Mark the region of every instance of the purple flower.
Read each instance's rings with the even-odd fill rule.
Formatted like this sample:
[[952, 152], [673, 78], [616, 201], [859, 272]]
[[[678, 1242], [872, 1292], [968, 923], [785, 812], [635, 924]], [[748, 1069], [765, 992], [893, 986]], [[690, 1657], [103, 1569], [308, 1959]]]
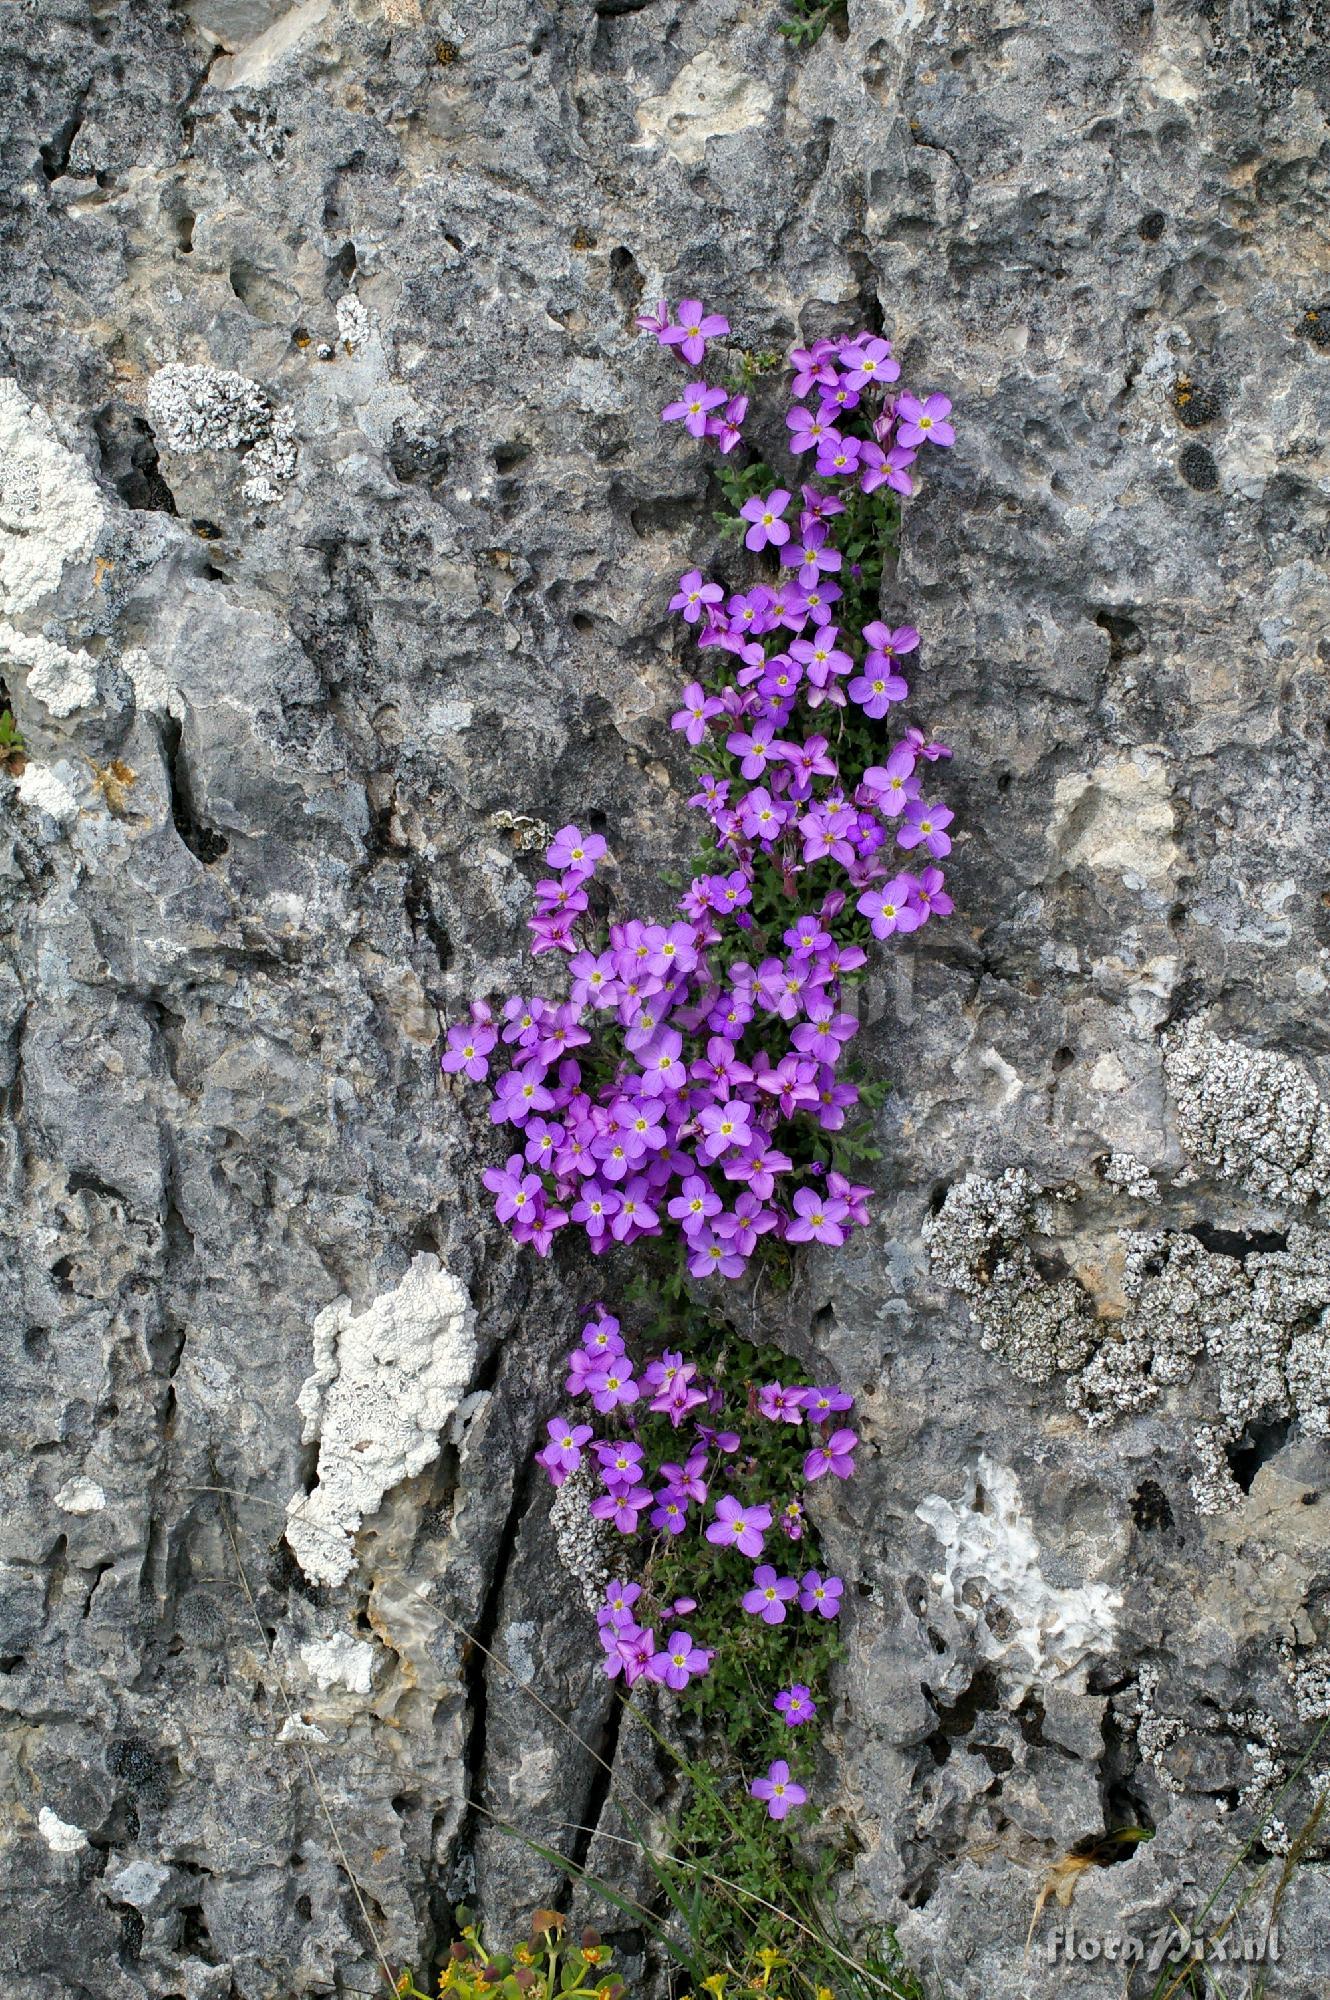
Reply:
[[[811, 1423], [825, 1422], [831, 1415], [846, 1412], [853, 1407], [854, 1398], [838, 1386], [808, 1387], [801, 1392], [803, 1406]], [[839, 1190], [832, 1189], [833, 1194]]]
[[552, 1446], [558, 1455], [558, 1463], [564, 1472], [569, 1473], [576, 1470], [582, 1462], [582, 1448], [592, 1437], [591, 1425], [569, 1423], [561, 1419], [548, 1421], [547, 1430]]
[[670, 1635], [663, 1651], [653, 1657], [650, 1667], [652, 1677], [674, 1690], [682, 1690], [692, 1678], [704, 1675], [710, 1667], [711, 1655], [708, 1650], [695, 1645], [687, 1631], [676, 1631]]
[[831, 1575], [824, 1580], [816, 1570], [810, 1570], [801, 1579], [799, 1601], [801, 1609], [806, 1613], [816, 1612], [825, 1619], [834, 1619], [839, 1613], [843, 1587], [842, 1579]]
[[679, 399], [665, 407], [661, 414], [662, 421], [682, 420], [689, 433], [699, 439], [705, 435], [708, 412], [725, 403], [727, 398], [725, 389], [709, 388], [699, 381], [687, 384]]
[[[594, 1242], [604, 1235], [620, 1206], [621, 1196], [614, 1187], [592, 1178], [583, 1183], [581, 1196], [572, 1209], [572, 1219], [582, 1223], [588, 1237]], [[613, 1408], [613, 1403], [602, 1406], [597, 1400], [597, 1408]]]
[[707, 340], [728, 333], [730, 329], [728, 320], [719, 314], [708, 314], [700, 300], [685, 299], [678, 302], [677, 311], [678, 325], [666, 325], [658, 334], [660, 345], [678, 345], [682, 356], [691, 366], [697, 367], [704, 358]]
[[782, 1715], [787, 1727], [797, 1727], [813, 1719], [817, 1712], [808, 1687], [802, 1684], [795, 1684], [788, 1689], [782, 1690], [776, 1696], [773, 1705], [774, 1709]]
[[914, 877], [899, 875], [881, 889], [871, 890], [859, 898], [856, 905], [857, 910], [868, 918], [874, 936], [883, 939], [898, 932], [907, 933], [918, 928], [924, 919], [914, 894]]
[[828, 544], [828, 528], [820, 521], [814, 523], [803, 532], [797, 542], [792, 542], [783, 552], [782, 563], [797, 568], [799, 584], [805, 588], [813, 587], [823, 572], [840, 570], [843, 561], [840, 552]]
[[491, 1121], [495, 1123], [509, 1122], [521, 1126], [532, 1113], [554, 1109], [555, 1100], [550, 1091], [544, 1087], [545, 1065], [532, 1061], [519, 1065], [501, 1079], [490, 1112]]
[[896, 403], [897, 440], [902, 446], [913, 447], [925, 442], [944, 447], [953, 446], [955, 435], [953, 426], [945, 420], [953, 409], [950, 400], [939, 394], [930, 395], [922, 402], [908, 393], [899, 396]]
[[727, 455], [742, 439], [741, 425], [746, 417], [748, 409], [748, 396], [740, 394], [730, 399], [721, 415], [708, 417], [706, 427], [706, 435], [714, 440], [721, 455]]
[[471, 1081], [482, 1081], [488, 1073], [489, 1065], [487, 1059], [497, 1040], [496, 1030], [486, 1022], [473, 1022], [454, 1026], [448, 1032], [446, 1049], [440, 1063], [445, 1073], [463, 1072]]
[[641, 1588], [637, 1584], [620, 1581], [608, 1585], [604, 1604], [597, 1610], [597, 1621], [600, 1626], [611, 1625], [619, 1627], [632, 1623], [631, 1610], [641, 1594]]
[[604, 1664], [606, 1673], [612, 1677], [622, 1671], [629, 1687], [648, 1672], [656, 1651], [654, 1633], [650, 1628], [644, 1631], [631, 1623], [621, 1628], [601, 1627], [600, 1638], [608, 1656]]
[[569, 824], [558, 831], [546, 852], [546, 860], [551, 867], [584, 877], [591, 875], [597, 864], [606, 854], [605, 838], [597, 834], [584, 835], [577, 826]]
[[709, 1218], [721, 1212], [722, 1204], [705, 1179], [699, 1175], [690, 1175], [683, 1182], [680, 1195], [668, 1203], [668, 1215], [680, 1222], [684, 1235], [695, 1236], [707, 1230]]
[[741, 1276], [745, 1268], [745, 1256], [730, 1239], [718, 1237], [708, 1229], [690, 1237], [688, 1247], [688, 1268], [691, 1275], [700, 1278], [716, 1275], [734, 1277]]
[[594, 1518], [612, 1521], [620, 1533], [629, 1534], [636, 1532], [641, 1512], [651, 1505], [652, 1497], [650, 1490], [643, 1486], [618, 1488], [599, 1496], [590, 1503], [589, 1511]]
[[745, 546], [752, 551], [759, 551], [768, 546], [782, 546], [790, 540], [790, 526], [781, 518], [790, 502], [791, 496], [787, 490], [776, 488], [764, 498], [755, 496], [746, 501], [740, 509], [741, 518], [750, 523], [745, 538]]
[[794, 1496], [781, 1511], [779, 1524], [783, 1533], [793, 1542], [802, 1539], [804, 1528], [804, 1510], [800, 1500]]
[[869, 647], [865, 665], [869, 671], [889, 669], [903, 655], [918, 648], [921, 639], [917, 629], [908, 625], [892, 629], [881, 621], [874, 621], [861, 629]]
[[575, 1006], [598, 1008], [614, 1004], [619, 992], [614, 961], [610, 952], [597, 954], [583, 950], [570, 960], [571, 997]]
[[848, 1429], [840, 1429], [831, 1433], [825, 1444], [815, 1447], [806, 1455], [803, 1468], [805, 1480], [813, 1481], [829, 1471], [842, 1480], [849, 1477], [854, 1473], [853, 1453], [858, 1441], [856, 1433]]
[[705, 739], [709, 719], [723, 711], [723, 702], [706, 694], [699, 682], [693, 680], [683, 690], [682, 698], [684, 705], [672, 717], [672, 728], [683, 731], [689, 744], [696, 747]]
[[[587, 1380], [594, 1406], [603, 1415], [618, 1407], [636, 1402], [640, 1396], [639, 1386], [632, 1377], [629, 1364], [625, 1361], [612, 1360], [589, 1373]], [[578, 1219], [575, 1208], [574, 1219]]]
[[862, 338], [840, 355], [840, 366], [847, 371], [844, 378], [847, 387], [857, 389], [898, 379], [900, 372], [899, 364], [891, 356], [890, 343], [880, 338]]
[[702, 1149], [709, 1160], [715, 1160], [727, 1152], [741, 1150], [751, 1142], [751, 1107], [739, 1098], [729, 1098], [717, 1105], [709, 1106], [702, 1111], [698, 1122], [703, 1134]]
[[834, 351], [833, 342], [820, 339], [809, 349], [795, 348], [790, 355], [790, 364], [794, 372], [791, 392], [797, 397], [803, 397], [814, 386], [834, 386], [838, 379], [836, 370], [829, 360]]
[[654, 310], [638, 314], [634, 323], [641, 332], [654, 334], [659, 338], [670, 324], [670, 310], [668, 301], [661, 299]]
[[769, 1506], [743, 1507], [734, 1496], [726, 1494], [717, 1503], [715, 1518], [705, 1531], [707, 1540], [719, 1546], [734, 1545], [743, 1554], [750, 1557], [760, 1556], [764, 1546], [764, 1531], [771, 1526], [772, 1516]]
[[692, 1452], [683, 1466], [673, 1462], [661, 1463], [660, 1477], [686, 1497], [701, 1502], [705, 1501], [708, 1491], [707, 1481], [701, 1476], [705, 1468], [707, 1455], [704, 1448]]
[[759, 1391], [758, 1408], [761, 1415], [771, 1421], [798, 1424], [803, 1420], [802, 1392], [794, 1389], [788, 1389], [779, 1383], [768, 1383]]
[[819, 477], [855, 477], [859, 474], [861, 454], [865, 448], [861, 440], [852, 437], [838, 436], [833, 438], [824, 438], [819, 449], [816, 470]]
[[820, 450], [827, 439], [837, 440], [840, 435], [829, 418], [824, 419], [820, 413], [816, 417], [805, 407], [796, 407], [791, 409], [786, 418], [787, 425], [791, 431], [790, 449], [795, 455], [811, 449]]
[[737, 1196], [733, 1212], [719, 1214], [714, 1223], [715, 1234], [742, 1258], [751, 1257], [759, 1237], [775, 1228], [777, 1219], [775, 1212], [767, 1209], [749, 1189]]
[[847, 691], [850, 699], [862, 707], [870, 719], [879, 720], [886, 715], [892, 703], [905, 699], [909, 691], [907, 682], [899, 675], [879, 671], [870, 676], [864, 673], [848, 683]]
[[583, 1347], [589, 1355], [603, 1356], [622, 1355], [626, 1349], [620, 1331], [620, 1323], [614, 1316], [606, 1313], [602, 1309], [596, 1318], [588, 1322], [582, 1330], [581, 1337]]
[[945, 915], [953, 913], [954, 905], [952, 899], [943, 889], [944, 877], [942, 870], [930, 867], [923, 870], [917, 882], [916, 897], [921, 907], [929, 914]]
[[792, 1809], [806, 1802], [807, 1796], [806, 1790], [792, 1780], [787, 1762], [781, 1758], [771, 1762], [766, 1776], [754, 1779], [749, 1787], [751, 1797], [765, 1803], [769, 1817], [778, 1821], [783, 1820]]
[[482, 1177], [485, 1186], [496, 1195], [495, 1214], [500, 1221], [508, 1221], [525, 1211], [533, 1211], [538, 1205], [544, 1186], [539, 1174], [522, 1174], [522, 1155], [514, 1154], [509, 1157], [506, 1169], [487, 1169]]
[[724, 594], [720, 586], [704, 580], [699, 570], [694, 570], [681, 577], [678, 593], [670, 600], [669, 610], [681, 612], [686, 622], [696, 624], [710, 605], [719, 604]]
[[743, 1609], [751, 1615], [758, 1615], [768, 1624], [782, 1624], [786, 1617], [786, 1605], [798, 1595], [799, 1587], [794, 1578], [779, 1577], [773, 1566], [761, 1565], [755, 1570], [753, 1586], [742, 1598]]
[[741, 757], [741, 775], [750, 781], [763, 775], [768, 759], [773, 753], [774, 726], [769, 722], [754, 725], [751, 734], [736, 731], [727, 738], [726, 747], [730, 754]]
[[642, 1094], [648, 1098], [681, 1088], [686, 1081], [686, 1070], [679, 1059], [682, 1051], [682, 1038], [677, 1030], [662, 1029], [638, 1052], [643, 1072]]
[[650, 1525], [657, 1530], [676, 1535], [682, 1533], [687, 1524], [687, 1495], [678, 1489], [667, 1487], [655, 1495], [656, 1505], [650, 1517]]
[[853, 1016], [836, 1012], [834, 1005], [826, 1000], [807, 1005], [807, 1021], [794, 1030], [791, 1041], [796, 1049], [825, 1063], [834, 1064], [848, 1041], [858, 1032], [858, 1024]]
[[897, 842], [902, 848], [910, 849], [922, 843], [935, 859], [944, 857], [951, 850], [951, 840], [944, 830], [953, 820], [954, 814], [940, 803], [928, 806], [921, 800], [913, 800], [906, 806], [905, 822], [897, 831]]
[[909, 470], [915, 462], [917, 453], [895, 444], [886, 452], [872, 440], [864, 444], [861, 455], [861, 490], [869, 495], [884, 483], [908, 498], [915, 491]]
[[786, 1240], [795, 1242], [812, 1240], [837, 1247], [845, 1242], [845, 1231], [842, 1226], [848, 1219], [848, 1209], [844, 1202], [828, 1198], [813, 1189], [796, 1190], [793, 1200], [795, 1216], [786, 1230]]

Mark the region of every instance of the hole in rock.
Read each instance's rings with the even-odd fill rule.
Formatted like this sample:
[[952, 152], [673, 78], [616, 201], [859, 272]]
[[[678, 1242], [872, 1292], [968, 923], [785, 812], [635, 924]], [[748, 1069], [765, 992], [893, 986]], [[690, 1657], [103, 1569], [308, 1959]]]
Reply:
[[1225, 1447], [1228, 1464], [1238, 1485], [1244, 1493], [1249, 1493], [1259, 1469], [1279, 1452], [1288, 1439], [1292, 1426], [1292, 1419], [1279, 1419], [1268, 1423], [1249, 1423], [1238, 1441]]

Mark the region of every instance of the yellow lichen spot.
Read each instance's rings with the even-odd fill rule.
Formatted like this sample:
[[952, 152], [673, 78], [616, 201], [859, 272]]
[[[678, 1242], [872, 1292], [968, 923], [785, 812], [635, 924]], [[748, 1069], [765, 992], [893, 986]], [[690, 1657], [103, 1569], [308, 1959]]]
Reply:
[[104, 578], [115, 568], [114, 562], [98, 555], [94, 560], [93, 569], [93, 588], [100, 588]]

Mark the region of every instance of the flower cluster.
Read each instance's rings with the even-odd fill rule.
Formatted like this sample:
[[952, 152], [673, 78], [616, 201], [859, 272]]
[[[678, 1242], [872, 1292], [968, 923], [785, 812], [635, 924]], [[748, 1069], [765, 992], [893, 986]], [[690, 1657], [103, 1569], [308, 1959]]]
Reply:
[[[909, 471], [924, 444], [945, 448], [955, 443], [950, 400], [936, 393], [922, 399], [896, 386], [902, 373], [889, 341], [865, 331], [817, 341], [790, 354], [793, 400], [786, 419], [793, 454], [814, 453], [818, 477], [855, 480], [866, 494], [884, 485], [907, 497], [914, 491]], [[679, 300], [676, 317], [665, 300], [637, 319], [637, 326], [677, 356], [692, 378], [661, 413], [663, 422], [681, 422], [691, 436], [712, 441], [723, 455], [742, 441], [742, 427], [749, 414], [749, 397], [708, 383], [700, 373], [710, 345], [731, 332], [728, 320], [695, 299]], [[761, 503], [744, 516], [759, 529], [747, 537], [750, 550], [787, 544], [790, 526]], [[799, 566], [832, 569], [839, 563], [804, 563]], [[784, 560], [799, 562], [794, 550]], [[761, 534], [775, 522], [776, 533]]]
[[[560, 968], [543, 990], [476, 1002], [446, 1037], [443, 1071], [490, 1088], [490, 1121], [506, 1138], [506, 1159], [483, 1173], [500, 1221], [544, 1256], [565, 1229], [579, 1230], [592, 1250], [674, 1240], [689, 1278], [741, 1278], [764, 1244], [840, 1246], [868, 1221], [868, 1190], [843, 1171], [862, 1156], [846, 1123], [861, 1097], [844, 1060], [859, 1027], [851, 1003], [870, 940], [908, 934], [953, 910], [943, 874], [953, 814], [935, 794], [933, 771], [952, 752], [919, 728], [894, 728], [921, 634], [878, 615], [882, 566], [899, 497], [913, 493], [920, 454], [954, 443], [947, 398], [905, 391], [889, 341], [864, 331], [794, 349], [786, 432], [804, 473], [787, 485], [750, 453], [745, 433], [753, 368], [722, 386], [707, 379], [714, 346], [731, 332], [725, 317], [688, 298], [638, 319], [688, 375], [661, 418], [716, 446], [748, 566], [734, 587], [689, 569], [669, 602], [696, 648], [673, 722], [700, 768], [691, 802], [710, 829], [685, 893], [663, 922], [614, 908], [606, 839], [570, 823], [550, 841], [530, 923], [532, 957]], [[634, 1548], [597, 1612], [605, 1673], [745, 1710], [745, 1772], [815, 1717], [844, 1586], [817, 1566], [803, 1500], [811, 1482], [853, 1474], [857, 1441], [843, 1390], [769, 1380], [780, 1361], [741, 1373], [743, 1408], [726, 1404], [735, 1330], [685, 1291], [675, 1269], [663, 1351], [635, 1364], [615, 1318], [598, 1306], [568, 1362], [567, 1393], [584, 1411], [551, 1421], [538, 1460], [556, 1488], [576, 1474], [597, 1532]], [[807, 1796], [780, 1755], [748, 1789], [778, 1821]]]
[[[924, 789], [924, 774], [951, 751], [916, 728], [883, 741], [883, 721], [908, 690], [900, 665], [920, 644], [914, 627], [864, 623], [862, 660], [834, 621], [842, 562], [832, 527], [847, 505], [833, 488], [852, 475], [861, 493], [905, 480], [921, 440], [947, 445], [953, 435], [938, 397], [922, 403], [890, 389], [900, 371], [885, 340], [863, 334], [796, 350], [791, 359], [797, 403], [790, 413], [793, 450], [818, 449], [817, 472], [833, 489], [804, 484], [798, 510], [782, 487], [744, 502], [747, 545], [760, 560], [779, 557], [778, 574], [731, 594], [693, 570], [671, 602], [696, 639], [701, 662], [673, 719], [704, 767], [693, 803], [709, 815], [719, 862], [695, 875], [672, 922], [602, 921], [592, 903], [606, 840], [569, 824], [551, 842], [531, 924], [534, 957], [556, 952], [567, 960], [567, 998], [509, 995], [496, 1015], [483, 1000], [448, 1034], [443, 1069], [482, 1082], [501, 1041], [512, 1063], [493, 1087], [492, 1119], [516, 1140], [504, 1164], [485, 1173], [499, 1219], [545, 1255], [561, 1229], [580, 1226], [594, 1252], [677, 1231], [691, 1276], [740, 1277], [763, 1238], [838, 1246], [867, 1220], [867, 1191], [833, 1170], [818, 1137], [840, 1131], [859, 1094], [840, 1066], [859, 1025], [844, 1001], [865, 959], [864, 940], [906, 933], [952, 908], [938, 863], [949, 852], [951, 812]], [[696, 370], [727, 321], [690, 300], [647, 319], [660, 341]], [[707, 394], [694, 416], [703, 429], [744, 419]]]
[[[499, 1220], [545, 1255], [560, 1228], [579, 1224], [594, 1251], [678, 1229], [692, 1276], [740, 1276], [763, 1235], [837, 1245], [867, 1221], [867, 1190], [815, 1160], [801, 1176], [784, 1144], [785, 1128], [802, 1117], [834, 1132], [859, 1096], [856, 1087], [837, 1080], [836, 1065], [859, 1024], [839, 1006], [840, 979], [865, 959], [861, 948], [837, 945], [817, 920], [787, 925], [788, 956], [718, 966], [707, 955], [721, 933], [705, 915], [671, 924], [614, 923], [604, 940], [576, 936], [604, 841], [567, 826], [556, 837], [546, 856], [559, 877], [538, 885], [537, 952], [557, 943], [570, 952], [568, 1001], [511, 995], [497, 1020], [486, 1002], [473, 1003], [468, 1021], [448, 1031], [443, 1070], [483, 1081], [500, 1039], [515, 1059], [495, 1087], [490, 1119], [512, 1129], [521, 1147], [484, 1174]], [[778, 1185], [791, 1186], [788, 1207], [777, 1196]]]
[[[640, 1581], [612, 1582], [597, 1615], [605, 1672], [631, 1686], [643, 1678], [679, 1692], [711, 1671], [716, 1649], [692, 1630], [700, 1602], [707, 1629], [729, 1630], [736, 1608], [768, 1629], [798, 1618], [833, 1621], [840, 1611], [843, 1580], [802, 1563], [770, 1560], [780, 1546], [802, 1543], [806, 1526], [801, 1488], [826, 1475], [844, 1479], [853, 1475], [857, 1435], [845, 1422], [853, 1399], [837, 1386], [753, 1384], [743, 1415], [727, 1412], [723, 1388], [679, 1352], [667, 1350], [638, 1368], [628, 1351], [618, 1320], [599, 1305], [583, 1329], [580, 1346], [567, 1357], [566, 1393], [605, 1422], [555, 1418], [536, 1459], [556, 1488], [588, 1461], [599, 1484], [589, 1512], [609, 1529], [641, 1543]], [[790, 1730], [813, 1720], [818, 1709], [809, 1684], [796, 1678], [774, 1691], [771, 1709]], [[673, 1588], [679, 1573], [688, 1578], [686, 1591]]]

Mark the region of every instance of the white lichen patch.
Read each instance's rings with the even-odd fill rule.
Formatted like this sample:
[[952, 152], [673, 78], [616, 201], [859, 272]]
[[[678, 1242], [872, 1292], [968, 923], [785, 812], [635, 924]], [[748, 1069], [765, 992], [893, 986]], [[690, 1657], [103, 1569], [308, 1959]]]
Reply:
[[773, 104], [771, 88], [707, 48], [683, 66], [665, 93], [640, 103], [636, 115], [641, 144], [661, 147], [684, 166], [702, 164], [709, 139], [731, 136], [765, 122]]
[[326, 1690], [338, 1685], [352, 1693], [367, 1695], [371, 1692], [375, 1659], [375, 1647], [339, 1631], [327, 1638], [311, 1640], [300, 1646], [300, 1659], [319, 1690]]
[[1160, 1200], [1159, 1186], [1151, 1170], [1131, 1153], [1115, 1152], [1104, 1163], [1102, 1173], [1105, 1183], [1136, 1199], [1156, 1206]]
[[263, 387], [233, 370], [171, 362], [156, 372], [148, 388], [149, 417], [158, 440], [168, 449], [180, 453], [233, 450], [245, 453], [247, 478], [241, 491], [258, 504], [275, 499], [297, 468], [297, 447], [286, 413], [275, 411]]
[[280, 1743], [296, 1742], [314, 1744], [326, 1744], [330, 1739], [324, 1730], [303, 1716], [292, 1714], [283, 1721], [276, 1740]]
[[77, 1826], [64, 1821], [48, 1807], [42, 1806], [38, 1814], [38, 1828], [50, 1851], [55, 1854], [68, 1855], [81, 1851], [89, 1845], [86, 1833]]
[[1088, 773], [1070, 773], [1057, 781], [1049, 839], [1068, 867], [1084, 865], [1094, 873], [1117, 876], [1128, 888], [1162, 887], [1173, 872], [1179, 855], [1174, 840], [1174, 815], [1167, 768], [1159, 753], [1141, 748], [1127, 756], [1106, 760]]
[[585, 1460], [558, 1488], [551, 1503], [550, 1518], [559, 1564], [577, 1585], [586, 1608], [594, 1613], [602, 1603], [612, 1576], [611, 1563], [613, 1552], [607, 1526], [589, 1514], [589, 1504], [599, 1489], [589, 1461]]
[[[1075, 1277], [1048, 1277], [1036, 1255], [1035, 1240], [1055, 1227], [1055, 1202], [1020, 1168], [993, 1179], [971, 1174], [949, 1191], [938, 1214], [924, 1226], [933, 1272], [966, 1297], [981, 1346], [998, 1354], [1021, 1379], [1042, 1383], [1063, 1374], [1067, 1406], [1093, 1429], [1144, 1410], [1166, 1394], [1199, 1382], [1207, 1399], [1192, 1412], [1190, 1482], [1199, 1511], [1212, 1515], [1240, 1504], [1243, 1495], [1228, 1464], [1227, 1449], [1251, 1426], [1297, 1417], [1305, 1433], [1330, 1438], [1330, 1241], [1304, 1225], [1290, 1228], [1286, 1247], [1251, 1251], [1240, 1257], [1208, 1249], [1189, 1230], [1120, 1231], [1120, 1313], [1098, 1317], [1090, 1294]], [[1130, 1174], [1131, 1192], [1145, 1186]]]
[[1164, 1047], [1165, 1077], [1176, 1101], [1179, 1135], [1186, 1152], [1260, 1199], [1301, 1203], [1330, 1193], [1330, 1111], [1301, 1067], [1288, 1057], [1219, 1038], [1196, 1021], [1189, 1021], [1167, 1038]]
[[10, 625], [0, 626], [0, 658], [6, 680], [12, 684], [12, 668], [26, 672], [26, 694], [42, 703], [51, 716], [62, 719], [92, 704], [96, 697], [96, 683], [90, 659], [37, 634], [27, 634]]
[[980, 1654], [1001, 1668], [1012, 1699], [1018, 1702], [1031, 1684], [1071, 1680], [1081, 1692], [1088, 1661], [1107, 1652], [1113, 1644], [1122, 1597], [1098, 1581], [1067, 1586], [1051, 1582], [1030, 1519], [1022, 1512], [1020, 1486], [1014, 1474], [982, 1454], [958, 1505], [937, 1494], [926, 1497], [915, 1511], [943, 1546], [943, 1567], [931, 1580], [938, 1597], [974, 1628]]
[[72, 763], [63, 759], [48, 767], [29, 761], [16, 781], [20, 801], [29, 809], [54, 823], [57, 830], [64, 830], [78, 817], [82, 775]]
[[416, 1475], [438, 1456], [441, 1433], [465, 1396], [476, 1359], [473, 1313], [465, 1287], [431, 1254], [417, 1255], [400, 1284], [357, 1315], [350, 1301], [343, 1299], [319, 1314], [313, 1325], [314, 1371], [303, 1384], [298, 1401], [304, 1421], [303, 1441], [320, 1443], [314, 1491], [289, 1501], [286, 1538], [306, 1575], [313, 1581], [337, 1585], [350, 1573], [354, 1558], [353, 1537], [361, 1522], [401, 1480]]
[[78, 1476], [64, 1484], [54, 1495], [55, 1503], [63, 1511], [75, 1516], [86, 1516], [105, 1509], [107, 1496], [102, 1486], [82, 1476]]
[[104, 504], [84, 463], [60, 442], [46, 413], [26, 398], [11, 378], [0, 378], [0, 614], [10, 618], [30, 609], [57, 590], [65, 565], [91, 557], [104, 517]]
[[1089, 1297], [1072, 1276], [1051, 1282], [1039, 1269], [1028, 1237], [1053, 1231], [1056, 1201], [1019, 1167], [992, 1180], [972, 1173], [949, 1189], [940, 1210], [923, 1224], [923, 1237], [934, 1272], [941, 1281], [967, 1296], [983, 1349], [999, 1353], [1022, 1379], [1038, 1384], [1080, 1366], [1090, 1352], [1096, 1325]]

